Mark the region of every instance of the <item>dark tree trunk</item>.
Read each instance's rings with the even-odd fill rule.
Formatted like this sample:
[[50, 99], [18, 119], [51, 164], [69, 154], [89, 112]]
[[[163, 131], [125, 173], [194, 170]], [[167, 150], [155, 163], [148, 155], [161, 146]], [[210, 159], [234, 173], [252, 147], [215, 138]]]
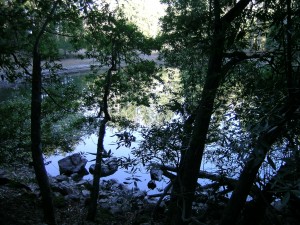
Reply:
[[99, 129], [98, 139], [97, 146], [97, 153], [95, 165], [95, 168], [93, 176], [93, 188], [91, 192], [90, 202], [87, 216], [87, 220], [90, 221], [94, 221], [96, 216], [97, 209], [97, 205], [99, 193], [99, 189], [100, 189], [99, 185], [101, 174], [101, 166], [102, 156], [104, 149], [103, 143], [104, 141], [106, 126], [107, 121], [104, 118], [101, 122]]
[[[278, 115], [280, 115], [282, 119], [274, 122], [270, 121], [269, 124], [271, 124], [267, 130], [260, 134], [253, 152], [252, 153], [241, 174], [237, 185], [224, 212], [220, 225], [232, 225], [236, 224], [241, 212], [245, 205], [246, 199], [254, 182], [259, 169], [263, 162], [267, 154], [271, 147], [283, 132], [286, 132], [285, 126], [292, 118], [294, 113], [299, 106], [299, 78], [294, 78], [292, 70], [292, 58], [290, 29], [287, 30], [286, 57], [286, 73], [287, 87], [288, 97], [285, 106], [278, 110]], [[291, 29], [290, 6], [290, 0], [287, 0], [287, 26]]]
[[41, 77], [41, 60], [37, 48], [33, 53], [33, 61], [32, 84], [31, 121], [31, 133], [32, 155], [33, 163], [37, 181], [40, 188], [45, 219], [46, 223], [52, 225], [56, 224], [54, 209], [52, 201], [52, 196], [48, 178], [46, 170], [44, 165], [44, 161], [41, 146], [41, 93], [42, 80]]
[[245, 166], [240, 176], [238, 183], [233, 192], [229, 202], [224, 212], [220, 225], [235, 225], [239, 217], [241, 211], [245, 205], [246, 199], [254, 182], [259, 169], [272, 145], [278, 138], [284, 130], [284, 126], [288, 122], [296, 107], [287, 103], [285, 110], [283, 110], [281, 115], [286, 115], [284, 119], [278, 123], [274, 125], [269, 127], [267, 131], [260, 135], [258, 139], [254, 150], [250, 156], [248, 161]]
[[199, 105], [196, 115], [192, 137], [189, 144], [189, 147], [185, 153], [180, 166], [177, 176], [177, 178], [174, 183], [171, 210], [171, 218], [168, 224], [189, 224], [192, 213], [192, 204], [197, 184], [198, 176], [198, 172], [200, 168], [210, 121], [213, 112], [214, 100], [222, 78], [221, 72], [224, 44], [224, 34], [222, 29], [222, 25], [219, 20], [215, 25], [214, 37], [212, 47], [212, 52], [209, 61], [208, 70], [202, 94], [202, 98]]
[[41, 64], [41, 58], [39, 50], [40, 41], [50, 20], [56, 9], [59, 1], [55, 1], [48, 16], [42, 25], [41, 29], [37, 34], [35, 42], [33, 49], [33, 57], [32, 80], [32, 85], [31, 108], [31, 147], [33, 163], [37, 181], [40, 188], [42, 199], [42, 204], [46, 223], [52, 225], [56, 225], [55, 213], [52, 198], [52, 193], [51, 191], [47, 173], [45, 168], [42, 150], [41, 145], [41, 101], [42, 103], [41, 94], [42, 83]]
[[214, 31], [207, 73], [204, 86], [196, 115], [192, 136], [187, 150], [184, 154], [176, 179], [174, 182], [173, 190], [170, 208], [170, 215], [168, 220], [168, 224], [176, 225], [187, 224], [191, 222], [192, 210], [192, 205], [197, 184], [198, 176], [198, 172], [200, 168], [210, 121], [213, 110], [215, 98], [222, 79], [224, 76], [222, 69], [224, 47], [226, 28], [229, 23], [241, 14], [241, 13], [251, 0], [242, 0], [238, 3], [222, 18], [220, 18], [220, 14], [221, 10], [219, 0], [214, 0]]
[[254, 152], [250, 155], [249, 160], [246, 164], [241, 174], [238, 182], [232, 195], [225, 211], [222, 218], [221, 225], [235, 225], [239, 215], [244, 206], [247, 197], [249, 193], [253, 183], [254, 182], [259, 169], [264, 160], [265, 156], [272, 145], [279, 136], [280, 135], [281, 127], [277, 127], [272, 126], [266, 134], [262, 134], [259, 138], [256, 145]]
[[102, 106], [101, 111], [103, 111], [104, 115], [104, 117], [101, 122], [99, 129], [99, 133], [97, 145], [97, 151], [95, 167], [93, 179], [93, 188], [91, 194], [91, 202], [90, 202], [87, 216], [87, 220], [90, 221], [94, 221], [97, 213], [97, 205], [99, 193], [99, 185], [101, 174], [101, 167], [102, 155], [105, 150], [103, 144], [106, 130], [106, 126], [107, 122], [111, 120], [111, 118], [108, 111], [108, 99], [110, 91], [112, 74], [115, 69], [115, 63], [113, 63], [113, 66], [108, 70], [106, 78], [104, 94], [102, 101]]
[[[240, 223], [238, 224], [245, 225], [261, 224], [262, 220], [263, 220], [266, 213], [267, 209], [273, 201], [275, 198], [276, 185], [274, 185], [276, 181], [284, 179], [287, 174], [286, 172], [295, 170], [296, 164], [295, 166], [294, 160], [291, 159], [290, 161], [287, 161], [287, 163], [281, 166], [274, 177], [268, 182], [262, 191], [257, 193], [254, 199], [250, 203], [250, 204], [245, 206], [245, 209], [242, 215], [242, 219]], [[279, 221], [275, 219], [271, 222], [275, 225], [280, 225]]]

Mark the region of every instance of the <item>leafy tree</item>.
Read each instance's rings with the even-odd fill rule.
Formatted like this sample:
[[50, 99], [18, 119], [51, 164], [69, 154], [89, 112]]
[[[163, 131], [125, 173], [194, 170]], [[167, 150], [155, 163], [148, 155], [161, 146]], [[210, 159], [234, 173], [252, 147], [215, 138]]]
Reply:
[[[56, 224], [52, 199], [51, 192], [47, 175], [44, 164], [41, 146], [41, 124], [42, 116], [41, 112], [42, 92], [42, 59], [52, 59], [57, 53], [50, 51], [51, 47], [49, 41], [49, 32], [55, 28], [54, 24], [62, 19], [71, 21], [80, 17], [80, 13], [81, 7], [86, 10], [90, 1], [68, 2], [70, 1], [27, 1], [13, 1], [1, 2], [1, 25], [4, 29], [4, 34], [1, 38], [1, 44], [4, 50], [1, 54], [1, 67], [8, 79], [16, 79], [26, 74], [32, 82], [31, 111], [31, 145], [33, 162], [37, 180], [41, 190], [45, 220], [49, 224]], [[28, 71], [32, 58], [32, 73]], [[49, 69], [49, 62], [43, 65]], [[53, 68], [50, 68], [53, 72]]]
[[[142, 33], [138, 31], [137, 27], [127, 21], [124, 17], [122, 12], [117, 8], [111, 11], [108, 4], [100, 4], [97, 9], [95, 8], [90, 14], [88, 18], [87, 27], [88, 32], [86, 38], [89, 45], [87, 49], [87, 56], [95, 59], [100, 64], [93, 68], [97, 77], [91, 85], [92, 92], [87, 92], [86, 97], [87, 107], [95, 110], [97, 117], [95, 121], [98, 127], [98, 136], [96, 162], [91, 197], [91, 201], [88, 212], [87, 220], [95, 220], [97, 205], [102, 157], [107, 153], [104, 148], [103, 143], [107, 124], [109, 121], [116, 122], [109, 112], [110, 108], [109, 105], [119, 104], [130, 101], [131, 104], [144, 105], [149, 105], [149, 96], [142, 91], [150, 90], [153, 77], [155, 73], [155, 63], [147, 60], [142, 60], [139, 54], [150, 54], [150, 49], [151, 39], [147, 39]], [[104, 73], [96, 69], [108, 68]]]
[[[31, 27], [31, 20], [24, 20], [24, 18], [29, 18], [30, 15], [27, 11], [29, 7], [28, 4], [16, 1], [1, 1], [0, 5], [1, 27], [1, 58], [0, 65], [2, 72], [3, 79], [6, 74], [6, 79], [14, 81], [18, 77], [24, 75], [24, 71], [19, 68], [30, 66], [30, 58], [29, 54], [30, 50], [26, 44], [29, 39], [31, 39], [31, 29], [27, 29]], [[20, 54], [22, 50], [24, 54]]]
[[[261, 20], [262, 14], [267, 15], [263, 8], [247, 8], [248, 1], [241, 1], [228, 9], [226, 8], [232, 3], [217, 1], [210, 5], [201, 4], [197, 1], [163, 1], [168, 3], [167, 15], [163, 20], [163, 26], [164, 32], [162, 38], [166, 43], [163, 53], [167, 62], [181, 69], [182, 82], [186, 81], [187, 85], [183, 87], [182, 93], [186, 104], [179, 104], [175, 101], [172, 107], [176, 106], [178, 112], [188, 109], [185, 121], [186, 128], [190, 122], [194, 126], [185, 131], [183, 135], [192, 136], [190, 140], [182, 142], [181, 161], [177, 169], [177, 183], [173, 189], [175, 207], [180, 206], [177, 212], [171, 211], [171, 215], [177, 215], [172, 224], [189, 222], [191, 213], [191, 204], [195, 190], [205, 144], [209, 142], [215, 142], [219, 138], [229, 141], [227, 149], [227, 155], [230, 165], [228, 169], [233, 171], [231, 166], [235, 164], [232, 159], [235, 148], [236, 162], [240, 156], [247, 158], [249, 152], [245, 152], [244, 148], [248, 146], [252, 148], [253, 139], [257, 132], [248, 129], [250, 125], [260, 120], [261, 114], [257, 114], [258, 109], [262, 114], [267, 112], [260, 111], [261, 106], [272, 107], [264, 99], [270, 101], [270, 94], [258, 93], [263, 82], [270, 81], [270, 91], [279, 88], [272, 85], [278, 84], [283, 91], [274, 94], [274, 101], [278, 101], [286, 92], [284, 86], [280, 86], [280, 82], [274, 70], [273, 59], [282, 65], [285, 60], [279, 55], [274, 56], [272, 51], [265, 51], [270, 50], [271, 42], [264, 46], [264, 39], [268, 30], [267, 25], [269, 21], [260, 22], [258, 27], [248, 22], [246, 18], [250, 18], [257, 23], [257, 19]], [[235, 108], [248, 114], [236, 120], [231, 115], [238, 114], [238, 110], [230, 114], [230, 107], [237, 107], [236, 103], [240, 104], [241, 100], [233, 96], [226, 100], [226, 96], [231, 96], [231, 85], [236, 88], [238, 96], [245, 98], [245, 92], [239, 95], [240, 87], [249, 88], [247, 93], [252, 92], [252, 96], [243, 102], [243, 106]], [[224, 121], [219, 133], [214, 133], [215, 122], [220, 125], [220, 121]], [[245, 73], [253, 75], [251, 82], [245, 84]], [[236, 70], [241, 72], [241, 84], [237, 85]], [[240, 163], [234, 167], [238, 170], [245, 165]], [[161, 148], [157, 145], [153, 147], [159, 149], [170, 148], [165, 145]], [[253, 111], [253, 116], [249, 116], [249, 108]], [[279, 136], [273, 135], [274, 141], [278, 140]], [[269, 126], [273, 119], [267, 118]], [[243, 146], [240, 140], [241, 136], [245, 142]], [[220, 169], [225, 169], [225, 165], [220, 164]], [[192, 87], [191, 92], [187, 90], [188, 85]], [[245, 120], [249, 120], [250, 124], [244, 124]], [[206, 77], [202, 75], [207, 68]], [[231, 141], [235, 137], [236, 145]], [[233, 219], [232, 213], [226, 213]], [[196, 21], [204, 21], [198, 25]], [[195, 78], [193, 82], [188, 78]], [[273, 48], [276, 42], [272, 41]], [[237, 210], [242, 207], [233, 207]], [[237, 127], [233, 132], [232, 127]], [[263, 127], [257, 126], [259, 130]], [[262, 99], [257, 101], [257, 97]], [[248, 108], [244, 108], [247, 103]], [[252, 108], [256, 104], [260, 105]]]
[[[268, 146], [264, 146], [265, 150], [259, 163], [254, 166], [257, 170], [251, 170], [248, 165], [241, 163], [234, 166], [237, 172], [242, 166], [243, 170], [239, 182], [249, 182], [244, 186], [236, 186], [232, 199], [227, 207], [232, 209], [225, 212], [223, 222], [228, 218], [230, 222], [223, 224], [234, 224], [240, 209], [241, 210], [259, 169], [267, 153], [273, 144], [278, 141], [285, 130], [285, 126], [294, 118], [297, 104], [295, 100], [281, 101], [282, 97], [287, 95], [286, 90], [296, 90], [294, 86], [287, 87], [281, 83], [279, 73], [288, 63], [280, 64], [292, 60], [285, 60], [281, 53], [277, 54], [273, 50], [286, 44], [277, 44], [272, 37], [281, 37], [277, 34], [264, 41], [267, 35], [273, 35], [270, 31], [275, 28], [268, 18], [272, 18], [277, 21], [283, 21], [284, 16], [280, 19], [267, 10], [259, 3], [254, 6], [247, 7], [249, 1], [241, 1], [233, 5], [229, 2], [214, 1], [207, 5], [194, 1], [163, 1], [168, 4], [167, 15], [163, 21], [163, 38], [166, 42], [164, 56], [168, 63], [182, 69], [182, 81], [186, 80], [192, 87], [196, 101], [191, 101], [192, 92], [184, 92], [185, 101], [189, 107], [188, 115], [185, 125], [194, 124], [184, 134], [191, 135], [190, 139], [182, 147], [181, 161], [177, 169], [177, 176], [174, 183], [171, 204], [175, 202], [171, 211], [171, 224], [183, 224], [193, 220], [191, 216], [191, 207], [196, 187], [205, 146], [209, 142], [214, 142], [224, 146], [218, 153], [228, 158], [227, 166], [223, 164], [223, 160], [219, 161], [219, 170], [228, 169], [227, 175], [232, 171], [233, 159], [238, 161], [240, 156], [244, 158], [249, 157], [249, 161], [257, 159], [257, 151], [261, 142], [267, 140]], [[272, 116], [265, 117], [264, 121], [260, 124], [261, 116], [273, 108]], [[286, 110], [290, 113], [284, 113], [286, 117], [279, 121], [277, 116], [281, 115], [281, 110]], [[280, 6], [268, 0], [266, 4], [273, 4], [279, 13]], [[253, 177], [243, 178], [243, 173], [248, 174], [253, 172]], [[194, 77], [196, 82], [189, 82], [188, 78], [194, 75], [199, 75]], [[260, 91], [266, 89], [266, 84], [261, 82], [268, 82], [268, 94]], [[184, 104], [177, 104], [178, 110], [182, 109]], [[245, 151], [247, 147], [253, 149], [252, 153]], [[274, 61], [278, 62], [280, 66], [275, 68]], [[244, 116], [239, 117], [239, 112], [245, 112]], [[232, 202], [239, 203], [240, 205], [231, 206]], [[275, 101], [278, 105], [278, 108], [273, 109]], [[231, 91], [236, 91], [236, 97], [232, 95]], [[268, 158], [269, 164], [273, 165], [272, 161]], [[255, 26], [248, 21], [255, 21]], [[207, 70], [204, 77], [203, 68]], [[203, 21], [200, 25], [195, 21]], [[243, 92], [243, 88], [247, 89], [247, 93]], [[196, 54], [200, 51], [201, 58]], [[240, 85], [236, 84], [241, 78]], [[236, 108], [232, 113], [231, 107]], [[244, 80], [251, 79], [249, 83]], [[245, 74], [251, 75], [245, 78]], [[250, 129], [256, 127], [256, 131]], [[260, 107], [263, 103], [265, 108]], [[268, 130], [272, 131], [265, 135]], [[237, 75], [242, 75], [239, 79]]]
[[6, 101], [2, 101], [0, 108], [1, 120], [0, 141], [1, 145], [0, 149], [1, 155], [1, 163], [8, 163], [18, 158], [23, 159], [29, 156], [25, 157], [28, 153], [27, 149], [30, 148], [30, 142], [27, 140], [30, 140], [30, 114], [29, 116], [30, 108], [29, 109], [30, 104], [29, 99], [24, 96], [20, 95], [16, 97], [15, 96], [10, 99]]
[[[83, 113], [80, 109], [81, 88], [78, 81], [69, 79], [68, 83], [58, 83], [62, 81], [59, 79], [51, 84], [44, 84], [44, 88], [47, 93], [43, 93], [42, 110], [42, 120], [41, 125], [42, 133], [43, 153], [46, 155], [55, 153], [58, 151], [67, 152], [71, 151], [84, 135], [91, 133]], [[28, 89], [28, 84], [18, 86], [15, 90], [7, 89], [2, 90], [9, 93], [8, 96], [1, 101], [0, 114], [2, 119], [0, 132], [1, 154], [1, 163], [10, 163], [14, 161], [21, 162], [31, 162], [30, 151], [30, 92]]]
[[[273, 145], [281, 138], [286, 136], [288, 131], [286, 128], [291, 122], [295, 120], [295, 113], [299, 104], [297, 95], [299, 94], [299, 87], [296, 86], [299, 84], [297, 73], [294, 73], [292, 69], [292, 35], [286, 33], [286, 40], [278, 46], [278, 51], [286, 52], [286, 54], [277, 54], [275, 58], [284, 62], [284, 70], [279, 68], [274, 74], [278, 74], [280, 79], [280, 71], [286, 74], [281, 79], [285, 81], [282, 87], [284, 97], [271, 109], [271, 113], [266, 117], [262, 117], [262, 121], [258, 123], [259, 129], [257, 137], [255, 138], [253, 150], [250, 154], [241, 173], [238, 183], [231, 197], [223, 217], [221, 224], [235, 224], [238, 218], [239, 213], [245, 204], [246, 198], [249, 193], [258, 173], [259, 169], [263, 163], [265, 158], [272, 148]], [[286, 25], [286, 32], [290, 31], [292, 27], [291, 20], [292, 16], [291, 5], [291, 1], [286, 2], [286, 14], [287, 18]], [[276, 169], [275, 164], [268, 155], [267, 160], [271, 166]], [[252, 222], [260, 222], [265, 209], [260, 209], [261, 215], [258, 220]], [[259, 197], [255, 200], [256, 206], [256, 210], [258, 210], [258, 205], [261, 200]], [[266, 199], [271, 203], [270, 194]], [[264, 190], [269, 189], [268, 184]], [[272, 18], [276, 20], [276, 16]], [[281, 170], [277, 172], [280, 174]]]
[[[228, 32], [231, 28], [230, 24], [234, 22], [241, 14], [250, 1], [241, 1], [239, 2], [223, 15], [221, 15], [221, 11], [222, 3], [218, 1], [214, 1], [211, 5], [203, 5], [201, 9], [205, 12], [211, 13], [212, 21], [207, 21], [208, 28], [213, 28], [211, 33], [207, 33], [209, 46], [210, 50], [207, 55], [208, 63], [207, 70], [201, 95], [201, 99], [197, 104], [197, 109], [195, 113], [195, 120], [190, 141], [185, 151], [178, 169], [177, 176], [173, 189], [173, 194], [170, 224], [184, 224], [190, 221], [191, 217], [191, 212], [193, 199], [197, 183], [198, 175], [204, 150], [207, 135], [211, 117], [214, 107], [214, 103], [218, 89], [226, 73], [224, 70], [223, 60]], [[178, 15], [178, 12], [183, 12], [178, 16], [182, 15], [199, 5], [194, 1], [166, 1], [169, 5], [169, 9], [168, 13], [172, 13], [173, 8], [179, 11], [172, 15]], [[189, 14], [193, 20], [188, 25], [193, 27], [195, 20], [200, 13], [195, 16], [191, 13], [198, 12], [191, 10]], [[173, 33], [174, 27], [170, 26], [169, 33]], [[196, 29], [187, 29], [187, 33], [190, 30], [193, 32], [197, 31], [197, 26]], [[191, 35], [191, 40], [198, 35]], [[174, 42], [173, 46], [176, 47], [178, 42]]]

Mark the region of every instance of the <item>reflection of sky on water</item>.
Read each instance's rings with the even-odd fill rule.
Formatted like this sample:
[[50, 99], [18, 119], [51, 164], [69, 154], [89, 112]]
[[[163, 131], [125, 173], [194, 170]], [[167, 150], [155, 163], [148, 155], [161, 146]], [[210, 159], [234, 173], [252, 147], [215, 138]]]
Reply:
[[[61, 155], [52, 155], [46, 159], [47, 162], [51, 161], [51, 163], [46, 166], [47, 171], [51, 176], [55, 176], [59, 175], [58, 161], [63, 158], [72, 154], [80, 152], [86, 153], [90, 152], [92, 153], [96, 153], [97, 141], [97, 135], [93, 134], [78, 145], [72, 153], [68, 153]], [[103, 180], [115, 179], [121, 182], [132, 182], [134, 181], [125, 179], [133, 176], [141, 180], [141, 182], [137, 182], [138, 187], [142, 190], [150, 191], [147, 194], [153, 194], [159, 192], [156, 190], [148, 190], [147, 184], [150, 180], [150, 175], [142, 165], [141, 165], [138, 171], [134, 175], [130, 174], [130, 167], [128, 171], [124, 169], [120, 169], [114, 174], [110, 176], [102, 178], [100, 179]], [[115, 144], [117, 140], [117, 136], [113, 136], [116, 130], [111, 129], [107, 129], [106, 132], [104, 144], [106, 151], [112, 150], [113, 156], [117, 157], [121, 157], [123, 156], [128, 157], [130, 154], [130, 149], [123, 146], [116, 150], [118, 144]], [[88, 160], [86, 167], [87, 171], [90, 165], [95, 163], [94, 161], [90, 161], [95, 159], [95, 155], [85, 154], [85, 155]], [[165, 186], [165, 182], [156, 182], [158, 188], [163, 189]], [[139, 137], [135, 134], [137, 138], [136, 142], [132, 143], [131, 147], [137, 147], [138, 145]], [[83, 178], [91, 180], [94, 179], [90, 173]], [[133, 183], [128, 186], [134, 187]]]
[[[87, 171], [90, 165], [95, 163], [95, 161], [90, 161], [95, 159], [95, 155], [89, 154], [87, 152], [96, 153], [97, 143], [97, 136], [94, 134], [84, 139], [78, 146], [77, 146], [73, 152], [57, 155], [52, 155], [46, 159], [47, 162], [52, 161], [46, 167], [47, 171], [51, 176], [55, 176], [59, 175], [58, 161], [63, 158], [72, 154], [81, 152], [86, 153], [85, 156], [88, 160], [86, 167]], [[134, 187], [133, 180], [128, 180], [125, 178], [136, 177], [142, 181], [136, 183], [141, 190], [146, 190], [149, 195], [159, 193], [158, 189], [162, 190], [166, 185], [167, 178], [160, 182], [156, 181], [157, 187], [155, 190], [148, 189], [147, 185], [150, 180], [150, 175], [142, 165], [140, 166], [135, 174], [130, 173], [131, 167], [127, 170], [121, 168], [113, 175], [106, 177], [100, 179], [103, 180], [115, 179], [122, 183], [125, 182], [131, 183], [128, 187]], [[123, 146], [117, 149], [117, 143], [116, 145], [117, 137], [113, 135], [118, 131], [111, 128], [108, 128], [106, 131], [104, 146], [107, 151], [111, 150], [111, 151], [115, 157], [126, 157], [130, 156], [132, 159], [131, 149]], [[212, 164], [203, 160], [201, 170], [210, 172], [217, 173], [216, 166]], [[132, 143], [131, 148], [138, 147], [139, 141], [141, 138], [136, 132], [135, 135], [137, 139], [136, 142]], [[211, 181], [204, 179], [199, 179], [202, 185], [205, 185], [211, 183]], [[91, 180], [94, 178], [90, 173], [83, 178], [86, 179]], [[213, 146], [207, 146], [208, 148]]]

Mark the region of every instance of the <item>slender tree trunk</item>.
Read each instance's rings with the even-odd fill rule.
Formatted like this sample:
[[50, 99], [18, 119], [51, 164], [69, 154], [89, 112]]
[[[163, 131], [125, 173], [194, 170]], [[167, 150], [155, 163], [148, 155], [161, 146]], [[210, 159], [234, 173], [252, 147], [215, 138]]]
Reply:
[[[262, 191], [256, 194], [256, 196], [250, 204], [251, 205], [246, 206], [242, 216], [242, 221], [238, 223], [242, 225], [247, 225], [260, 224], [264, 217], [268, 207], [270, 207], [270, 205], [275, 198], [274, 194], [276, 190], [276, 184], [274, 187], [274, 183], [279, 180], [285, 179], [286, 173], [286, 171], [290, 170], [290, 171], [294, 170], [296, 166], [294, 162], [294, 160], [290, 160], [285, 164], [280, 167], [276, 174], [266, 185]], [[275, 225], [280, 225], [281, 223], [280, 222], [275, 220], [271, 223]]]
[[52, 198], [52, 193], [51, 191], [47, 173], [45, 168], [42, 150], [41, 135], [41, 101], [42, 103], [41, 95], [42, 81], [41, 62], [41, 58], [39, 50], [40, 41], [50, 20], [56, 9], [59, 1], [55, 1], [50, 11], [48, 16], [42, 25], [41, 29], [37, 34], [35, 42], [33, 49], [33, 57], [32, 80], [32, 85], [31, 108], [31, 147], [33, 163], [37, 181], [40, 188], [42, 199], [42, 204], [45, 218], [45, 222], [50, 225], [56, 225], [55, 213]]
[[281, 134], [284, 129], [284, 125], [288, 122], [295, 109], [296, 108], [287, 104], [286, 110], [281, 113], [286, 115], [283, 121], [274, 125], [270, 126], [268, 130], [260, 135], [258, 139], [254, 150], [250, 156], [241, 174], [238, 182], [236, 187], [232, 194], [229, 202], [224, 212], [220, 225], [235, 225], [239, 217], [241, 211], [244, 207], [246, 199], [255, 180], [259, 169], [263, 162], [268, 152], [273, 144], [278, 138]]
[[42, 84], [41, 79], [41, 61], [40, 56], [36, 48], [33, 54], [33, 61], [32, 84], [32, 91], [31, 114], [31, 131], [32, 157], [37, 181], [40, 188], [45, 219], [46, 223], [53, 225], [57, 224], [56, 223], [54, 209], [52, 199], [51, 191], [47, 174], [44, 164], [44, 161], [41, 146], [41, 93], [41, 88]]
[[91, 194], [91, 200], [88, 211], [87, 218], [88, 221], [94, 221], [97, 213], [97, 205], [99, 193], [99, 189], [100, 189], [99, 185], [101, 174], [101, 167], [102, 155], [105, 150], [103, 144], [106, 130], [106, 126], [107, 122], [111, 120], [111, 118], [108, 112], [108, 97], [110, 92], [111, 82], [112, 72], [115, 68], [114, 63], [112, 67], [107, 71], [106, 81], [104, 95], [102, 101], [102, 106], [101, 111], [103, 111], [104, 115], [104, 117], [101, 122], [99, 129], [99, 133], [97, 146], [97, 150], [95, 167], [93, 181], [93, 188]]
[[97, 153], [96, 157], [95, 168], [93, 176], [93, 188], [91, 194], [91, 200], [89, 206], [87, 217], [88, 222], [89, 221], [94, 221], [97, 213], [97, 205], [99, 193], [99, 189], [100, 189], [99, 185], [101, 174], [101, 168], [102, 156], [104, 149], [103, 143], [104, 141], [106, 126], [107, 121], [104, 118], [101, 122], [99, 130], [97, 146]]

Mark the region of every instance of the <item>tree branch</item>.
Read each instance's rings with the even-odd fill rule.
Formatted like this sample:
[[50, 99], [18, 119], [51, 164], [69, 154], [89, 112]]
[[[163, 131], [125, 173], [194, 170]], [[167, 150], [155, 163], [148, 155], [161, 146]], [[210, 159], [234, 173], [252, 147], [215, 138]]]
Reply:
[[227, 58], [231, 58], [231, 60], [225, 64], [224, 64], [222, 68], [223, 74], [227, 74], [228, 71], [239, 63], [245, 60], [252, 59], [259, 59], [263, 57], [269, 56], [270, 54], [271, 53], [262, 52], [260, 53], [248, 54], [245, 52], [240, 52], [234, 51], [236, 52], [224, 53], [224, 57]]
[[47, 26], [51, 19], [51, 18], [53, 15], [56, 9], [59, 2], [59, 0], [55, 1], [57, 2], [54, 2], [50, 12], [43, 24], [42, 27], [39, 32], [36, 38], [36, 40], [34, 46], [34, 52], [37, 52], [40, 40], [45, 31]]
[[221, 19], [222, 22], [226, 24], [227, 24], [231, 23], [234, 19], [240, 15], [243, 10], [244, 10], [251, 0], [240, 0], [236, 5], [225, 14]]

